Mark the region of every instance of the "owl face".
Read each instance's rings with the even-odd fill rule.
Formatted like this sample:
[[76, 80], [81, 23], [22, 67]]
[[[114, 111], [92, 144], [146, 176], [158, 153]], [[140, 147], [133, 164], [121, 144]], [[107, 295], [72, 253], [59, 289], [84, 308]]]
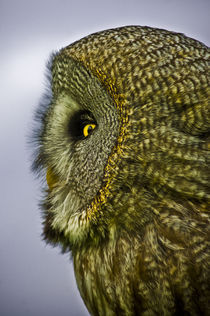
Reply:
[[[49, 190], [47, 190], [46, 207], [48, 212], [53, 220], [50, 220], [50, 224], [55, 230], [69, 232], [72, 239], [83, 233], [89, 224], [89, 220], [87, 214], [87, 208], [100, 189], [103, 185], [104, 167], [113, 148], [116, 143], [119, 132], [119, 114], [117, 108], [109, 94], [96, 77], [92, 75], [79, 63], [68, 57], [68, 68], [62, 60], [53, 56], [55, 64], [51, 63], [50, 70], [52, 73], [59, 70], [62, 78], [52, 76], [51, 83], [51, 88], [53, 92], [53, 96], [48, 98], [48, 104], [45, 104], [41, 119], [42, 123], [39, 133], [39, 139], [42, 140], [37, 159], [37, 165], [41, 160], [41, 167], [45, 168]], [[68, 83], [65, 87], [65, 79]]]

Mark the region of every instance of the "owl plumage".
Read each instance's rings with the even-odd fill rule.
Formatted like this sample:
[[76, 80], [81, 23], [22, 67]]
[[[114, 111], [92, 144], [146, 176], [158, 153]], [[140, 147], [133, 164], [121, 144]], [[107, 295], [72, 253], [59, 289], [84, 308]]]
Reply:
[[33, 168], [47, 174], [48, 185], [43, 202], [44, 238], [54, 245], [60, 244], [64, 251], [71, 251], [74, 263], [75, 275], [80, 293], [90, 313], [96, 315], [207, 315], [209, 311], [209, 212], [210, 190], [209, 180], [210, 136], [209, 75], [209, 49], [203, 44], [182, 34], [148, 27], [129, 26], [104, 31], [90, 35], [62, 49], [52, 57], [48, 65], [50, 91], [37, 112], [36, 119], [39, 123], [35, 133], [36, 153]]

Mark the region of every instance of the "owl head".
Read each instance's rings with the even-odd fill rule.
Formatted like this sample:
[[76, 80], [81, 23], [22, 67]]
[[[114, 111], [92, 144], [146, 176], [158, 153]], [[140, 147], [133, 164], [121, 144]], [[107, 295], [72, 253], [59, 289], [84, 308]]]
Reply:
[[36, 114], [35, 143], [35, 156], [33, 168], [46, 176], [47, 183], [42, 204], [44, 223], [44, 237], [53, 244], [60, 243], [65, 251], [89, 242], [97, 243], [122, 230], [143, 232], [145, 225], [158, 217], [164, 205], [190, 205], [209, 200], [207, 168], [207, 160], [209, 156], [207, 134], [209, 127], [209, 109], [207, 101], [209, 93], [206, 73], [209, 54], [206, 46], [181, 34], [145, 27], [130, 26], [100, 32], [88, 36], [64, 48], [52, 55], [48, 64], [48, 75], [49, 89]]

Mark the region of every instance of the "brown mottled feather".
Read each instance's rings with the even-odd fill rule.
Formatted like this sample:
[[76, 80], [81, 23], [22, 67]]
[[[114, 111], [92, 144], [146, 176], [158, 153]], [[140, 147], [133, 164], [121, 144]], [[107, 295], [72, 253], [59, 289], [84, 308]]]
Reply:
[[[104, 169], [104, 176], [100, 190], [86, 209], [91, 226], [87, 240], [71, 245], [77, 283], [84, 301], [92, 315], [208, 315], [210, 311], [209, 278], [209, 210], [210, 193], [209, 178], [210, 139], [209, 72], [209, 49], [203, 44], [184, 35], [147, 27], [130, 26], [96, 33], [84, 38], [61, 50], [54, 58], [52, 69], [54, 95], [59, 94], [60, 89], [68, 90], [70, 80], [78, 80], [78, 89], [82, 95], [79, 78], [80, 74], [78, 70], [69, 71], [69, 59], [73, 59], [99, 80], [113, 100], [117, 108], [120, 123], [118, 137]], [[67, 245], [71, 232], [55, 228], [56, 223], [49, 213], [45, 223], [46, 238]]]

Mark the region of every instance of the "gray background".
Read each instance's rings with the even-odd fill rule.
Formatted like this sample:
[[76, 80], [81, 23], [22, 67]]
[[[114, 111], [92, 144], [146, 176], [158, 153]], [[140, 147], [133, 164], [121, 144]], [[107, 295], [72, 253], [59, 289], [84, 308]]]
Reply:
[[66, 45], [90, 33], [112, 27], [135, 24], [153, 26], [181, 32], [209, 44], [210, 38], [209, 29], [210, 1], [206, 0], [171, 0], [119, 1], [109, 0], [99, 1], [84, 0], [70, 1], [62, 0], [12, 1], [0, 0], [0, 148], [0, 192], [1, 196], [0, 213], [0, 315], [4, 316], [57, 315], [88, 315], [77, 290], [71, 262], [68, 255], [60, 255], [60, 250], [45, 245], [40, 236], [41, 232], [41, 216], [37, 205], [40, 197], [39, 183], [30, 172], [30, 152], [26, 144], [26, 135], [30, 134], [33, 112], [44, 89], [44, 75], [45, 63], [51, 51]]

